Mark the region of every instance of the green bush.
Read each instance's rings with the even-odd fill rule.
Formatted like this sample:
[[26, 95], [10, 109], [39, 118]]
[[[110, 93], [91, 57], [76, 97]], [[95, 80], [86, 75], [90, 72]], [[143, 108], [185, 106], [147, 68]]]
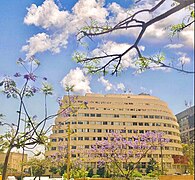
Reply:
[[96, 174], [91, 177], [93, 178], [99, 178], [101, 176]]
[[138, 171], [133, 171], [132, 176], [133, 177], [142, 177], [142, 174]]

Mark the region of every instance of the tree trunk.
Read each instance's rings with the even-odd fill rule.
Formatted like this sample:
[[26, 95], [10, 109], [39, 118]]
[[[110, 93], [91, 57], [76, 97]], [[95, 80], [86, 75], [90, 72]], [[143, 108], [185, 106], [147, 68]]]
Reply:
[[7, 151], [4, 162], [3, 170], [2, 175], [2, 180], [6, 180], [7, 178], [6, 177], [8, 165], [9, 158], [12, 148], [12, 146], [10, 146]]

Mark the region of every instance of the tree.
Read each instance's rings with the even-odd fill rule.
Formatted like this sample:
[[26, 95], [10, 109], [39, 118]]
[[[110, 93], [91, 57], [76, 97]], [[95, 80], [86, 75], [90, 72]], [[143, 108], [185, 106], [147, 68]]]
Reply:
[[[141, 72], [151, 68], [171, 68], [178, 71], [188, 73], [195, 73], [184, 69], [184, 63], [181, 62], [181, 67], [179, 68], [175, 66], [174, 62], [165, 63], [165, 55], [162, 53], [160, 53], [150, 57], [143, 55], [141, 48], [140, 43], [147, 29], [152, 25], [165, 19], [171, 15], [185, 8], [189, 7], [189, 13], [188, 17], [184, 17], [181, 23], [169, 27], [170, 30], [173, 36], [174, 35], [184, 30], [190, 26], [194, 23], [194, 10], [193, 6], [194, 4], [194, 0], [174, 0], [177, 1], [173, 3], [171, 8], [165, 12], [159, 14], [158, 10], [161, 6], [167, 2], [166, 0], [161, 0], [155, 5], [149, 9], [143, 9], [128, 15], [128, 17], [113, 25], [108, 22], [104, 25], [99, 25], [95, 20], [91, 20], [90, 24], [80, 29], [77, 35], [79, 43], [83, 38], [87, 37], [92, 40], [94, 37], [101, 36], [116, 32], [123, 32], [127, 30], [133, 30], [139, 32], [135, 39], [133, 43], [128, 47], [121, 53], [111, 53], [107, 52], [103, 49], [102, 51], [98, 52], [98, 55], [88, 55], [91, 53], [85, 53], [75, 52], [74, 59], [79, 63], [84, 64], [84, 67], [88, 69], [89, 73], [93, 73], [102, 72], [104, 75], [108, 73], [115, 74], [117, 75], [123, 68], [122, 62], [125, 55], [136, 52], [137, 56], [136, 61], [134, 65], [137, 66], [139, 72]], [[150, 17], [151, 19], [144, 21], [139, 19], [140, 14], [144, 17], [145, 13], [151, 14], [155, 12], [158, 15]], [[142, 0], [138, 0], [137, 3], [138, 3]]]
[[194, 145], [193, 143], [191, 144], [185, 144], [181, 145], [183, 146], [183, 153], [185, 157], [187, 157], [188, 160], [187, 163], [188, 161], [187, 166], [187, 171], [189, 171], [192, 176], [194, 172]]
[[48, 165], [48, 160], [44, 159], [40, 159], [34, 158], [30, 160], [26, 165], [27, 165], [31, 168], [33, 176], [34, 176], [34, 180], [37, 178], [35, 177], [39, 177], [39, 180], [40, 180], [40, 177], [46, 172], [46, 168], [47, 170], [49, 163]]
[[[132, 140], [128, 140], [120, 134], [118, 133], [113, 133], [108, 135], [105, 139], [101, 141], [97, 141], [95, 145], [92, 147], [91, 151], [90, 156], [95, 158], [98, 162], [98, 166], [100, 167], [104, 167], [109, 170], [110, 174], [115, 174], [116, 172], [118, 177], [123, 177], [128, 180], [130, 180], [134, 172], [143, 158], [151, 151], [156, 149], [160, 145], [158, 144], [163, 145], [167, 142], [169, 142], [169, 140], [163, 137], [163, 133], [159, 132], [147, 132], [147, 133], [134, 136]], [[137, 158], [133, 158], [134, 155]]]
[[[6, 174], [10, 153], [13, 148], [17, 148], [18, 149], [22, 148], [23, 152], [28, 150], [30, 151], [38, 145], [42, 144], [46, 144], [48, 139], [46, 135], [50, 128], [46, 128], [46, 122], [51, 119], [64, 112], [69, 107], [63, 108], [56, 114], [51, 115], [47, 116], [47, 104], [46, 102], [47, 96], [52, 94], [52, 87], [46, 82], [47, 78], [43, 77], [41, 78], [35, 74], [41, 63], [34, 57], [32, 57], [28, 60], [23, 60], [20, 58], [16, 63], [24, 68], [23, 74], [18, 72], [12, 78], [6, 75], [0, 83], [1, 88], [3, 92], [7, 98], [12, 98], [16, 99], [18, 103], [17, 118], [16, 123], [8, 123], [1, 120], [0, 125], [7, 126], [11, 129], [3, 135], [0, 135], [0, 147], [2, 150], [6, 150], [6, 153], [2, 175], [2, 180], [6, 180]], [[36, 115], [31, 115], [28, 107], [26, 103], [27, 99], [32, 97], [39, 92], [43, 92], [45, 99], [44, 109], [45, 111], [45, 117], [39, 120]], [[39, 85], [37, 80], [40, 79], [44, 81], [41, 88], [36, 87]], [[22, 164], [21, 173], [21, 177], [23, 170], [23, 166]], [[1, 117], [2, 120], [2, 114]]]
[[153, 159], [149, 159], [151, 160], [149, 161], [147, 166], [146, 169], [146, 174], [150, 173], [156, 170], [157, 166], [157, 162], [152, 158]]

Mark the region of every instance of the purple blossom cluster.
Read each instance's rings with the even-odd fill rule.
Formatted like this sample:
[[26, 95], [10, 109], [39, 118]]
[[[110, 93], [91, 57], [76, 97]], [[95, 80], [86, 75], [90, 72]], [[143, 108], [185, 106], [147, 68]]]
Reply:
[[144, 134], [133, 136], [131, 140], [128, 140], [119, 133], [110, 133], [104, 140], [100, 141], [96, 141], [96, 144], [92, 146], [90, 154], [95, 158], [99, 158], [99, 165], [105, 165], [105, 162], [110, 162], [114, 161], [121, 162], [130, 162], [132, 159], [132, 157], [136, 157], [139, 158], [143, 157], [149, 152], [157, 149], [157, 147], [162, 146], [170, 141], [168, 140], [170, 139], [164, 138], [164, 134], [161, 132], [155, 132], [149, 131]]

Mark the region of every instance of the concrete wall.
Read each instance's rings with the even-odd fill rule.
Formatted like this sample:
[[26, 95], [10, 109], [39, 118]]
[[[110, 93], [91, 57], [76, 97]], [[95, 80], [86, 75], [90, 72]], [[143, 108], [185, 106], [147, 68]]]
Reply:
[[194, 175], [168, 175], [164, 176], [160, 176], [159, 179], [160, 180], [194, 180]]

